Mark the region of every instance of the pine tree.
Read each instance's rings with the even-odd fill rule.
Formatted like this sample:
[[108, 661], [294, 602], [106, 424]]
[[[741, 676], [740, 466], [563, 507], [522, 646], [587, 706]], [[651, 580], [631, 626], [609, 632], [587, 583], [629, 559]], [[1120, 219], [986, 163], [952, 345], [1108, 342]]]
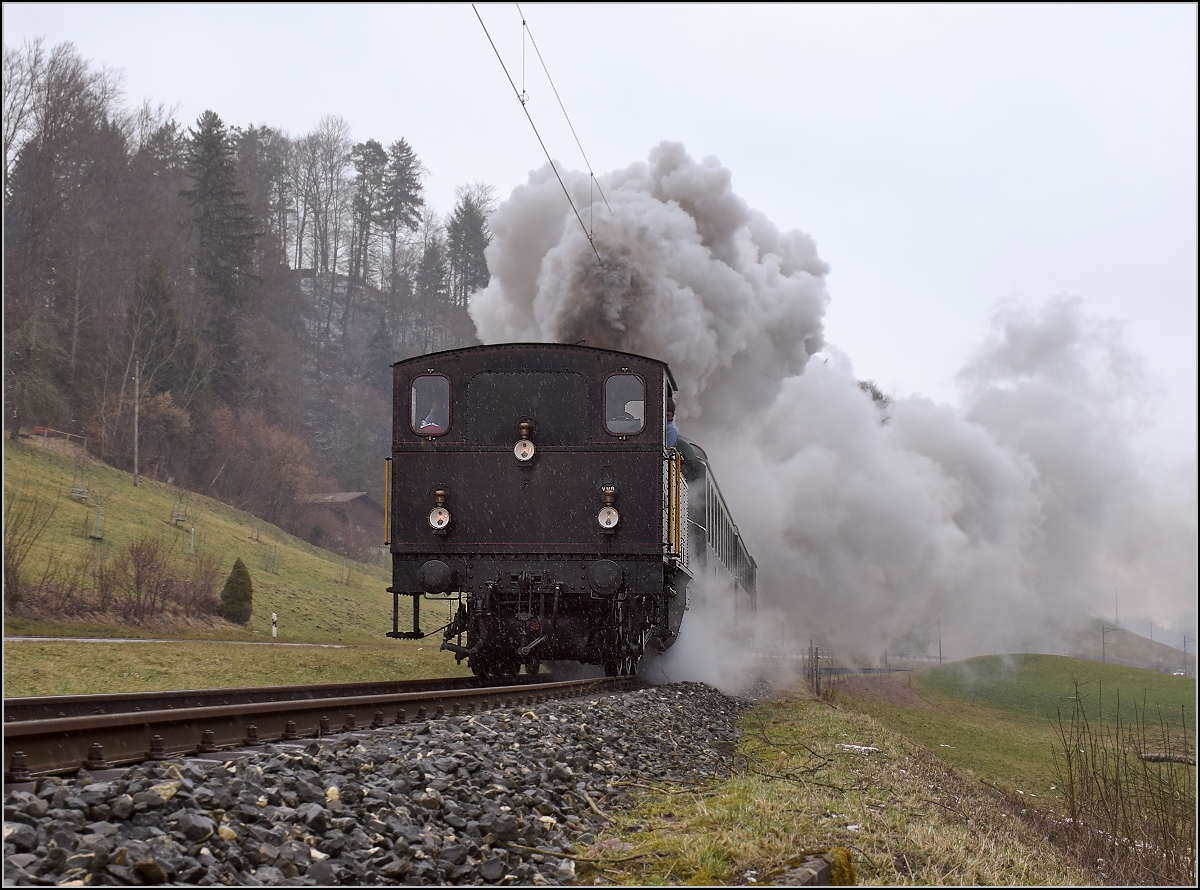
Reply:
[[492, 240], [487, 218], [488, 211], [486, 191], [481, 196], [478, 186], [475, 191], [460, 189], [458, 203], [446, 228], [449, 254], [451, 285], [451, 305], [466, 307], [470, 296], [490, 283], [490, 276], [485, 257], [485, 249]]
[[423, 338], [422, 350], [427, 352], [442, 348], [445, 342], [448, 295], [446, 265], [446, 250], [444, 236], [435, 226], [430, 228], [416, 277], [416, 298], [420, 315]]
[[215, 359], [212, 374], [213, 390], [226, 404], [236, 404], [244, 386], [244, 358], [241, 343], [241, 322], [255, 277], [253, 266], [257, 234], [253, 217], [237, 181], [233, 140], [218, 115], [206, 110], [198, 120], [197, 129], [189, 131], [188, 174], [195, 185], [181, 193], [192, 208], [194, 225], [198, 239], [196, 250], [196, 271], [209, 302], [209, 332], [213, 345]]
[[425, 170], [406, 140], [400, 139], [389, 146], [386, 172], [384, 178], [381, 205], [377, 215], [377, 221], [390, 244], [390, 257], [387, 290], [395, 297], [400, 289], [399, 278], [399, 241], [404, 231], [415, 232], [420, 224], [420, 212], [423, 205], [421, 177]]
[[252, 595], [252, 582], [248, 571], [242, 560], [237, 558], [222, 590], [217, 614], [230, 621], [241, 624], [247, 624], [253, 612]]

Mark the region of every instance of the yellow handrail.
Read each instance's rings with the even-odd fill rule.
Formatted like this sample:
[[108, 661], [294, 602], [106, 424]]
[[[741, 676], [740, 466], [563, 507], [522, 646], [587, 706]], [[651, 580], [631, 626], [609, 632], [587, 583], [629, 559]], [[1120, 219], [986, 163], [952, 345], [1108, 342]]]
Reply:
[[384, 475], [384, 515], [383, 544], [390, 545], [390, 473], [391, 457], [385, 458]]

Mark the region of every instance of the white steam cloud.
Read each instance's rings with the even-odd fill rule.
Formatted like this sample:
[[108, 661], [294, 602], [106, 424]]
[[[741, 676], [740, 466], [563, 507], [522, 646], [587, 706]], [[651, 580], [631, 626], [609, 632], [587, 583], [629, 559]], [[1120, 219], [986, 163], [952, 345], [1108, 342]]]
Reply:
[[[759, 567], [760, 611], [772, 621], [760, 637], [818, 638], [840, 655], [877, 661], [890, 648], [945, 639], [947, 656], [1020, 651], [1063, 652], [1064, 632], [1079, 627], [1089, 614], [1109, 615], [1117, 588], [1128, 611], [1166, 619], [1194, 613], [1196, 588], [1196, 461], [1165, 469], [1137, 451], [1134, 442], [1150, 392], [1138, 360], [1124, 349], [1119, 325], [1088, 319], [1079, 300], [1055, 298], [1039, 309], [1005, 305], [996, 314], [990, 340], [960, 372], [964, 411], [914, 396], [879, 405], [857, 385], [847, 358], [823, 341], [826, 267], [809, 235], [781, 231], [733, 192], [730, 172], [711, 159], [696, 163], [678, 143], [663, 142], [647, 160], [600, 178], [604, 201], [581, 172], [562, 176], [595, 241], [589, 240], [548, 164], [521, 187], [490, 218], [494, 239], [487, 254], [493, 282], [471, 302], [470, 312], [483, 342], [579, 342], [653, 356], [669, 363], [680, 387], [677, 416], [682, 434], [704, 446], [740, 530]], [[690, 647], [711, 652], [715, 638], [707, 626], [725, 619], [710, 606], [688, 616], [693, 635], [682, 634], [670, 665], [686, 674]]]

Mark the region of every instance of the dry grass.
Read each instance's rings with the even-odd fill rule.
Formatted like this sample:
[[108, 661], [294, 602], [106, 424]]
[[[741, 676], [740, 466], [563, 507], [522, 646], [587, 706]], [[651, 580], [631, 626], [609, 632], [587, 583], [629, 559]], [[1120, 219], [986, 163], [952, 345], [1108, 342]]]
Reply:
[[1105, 702], [1100, 690], [1092, 697], [1079, 684], [1072, 708], [1059, 719], [1055, 771], [1064, 795], [1064, 816], [1057, 820], [1060, 829], [1088, 861], [1104, 862], [1104, 871], [1117, 882], [1130, 885], [1194, 885], [1196, 866], [1196, 762], [1195, 729], [1189, 726], [1186, 713], [1177, 725], [1159, 710], [1136, 706], [1131, 722], [1122, 718], [1118, 692], [1116, 703]]
[[813, 852], [847, 848], [859, 883], [922, 885], [1082, 885], [1097, 879], [1066, 860], [1050, 842], [1009, 811], [1006, 796], [954, 772], [932, 753], [911, 743], [870, 716], [825, 703], [798, 688], [750, 713], [743, 721], [744, 740], [731, 758], [733, 777], [694, 794], [649, 791], [635, 811], [613, 814], [608, 834], [633, 846], [619, 855], [627, 861], [585, 864], [579, 873], [589, 883], [722, 885], [773, 882]]

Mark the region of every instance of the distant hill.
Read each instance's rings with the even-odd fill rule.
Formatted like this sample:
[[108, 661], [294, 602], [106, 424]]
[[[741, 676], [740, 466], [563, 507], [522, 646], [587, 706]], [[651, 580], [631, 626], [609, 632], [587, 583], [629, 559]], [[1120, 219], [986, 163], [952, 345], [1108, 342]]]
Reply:
[[1185, 655], [1181, 648], [1145, 637], [1135, 632], [1099, 619], [1093, 619], [1075, 633], [1070, 640], [1067, 654], [1072, 657], [1082, 658], [1171, 673], [1184, 670], [1187, 676], [1196, 677], [1196, 656], [1193, 650]]

